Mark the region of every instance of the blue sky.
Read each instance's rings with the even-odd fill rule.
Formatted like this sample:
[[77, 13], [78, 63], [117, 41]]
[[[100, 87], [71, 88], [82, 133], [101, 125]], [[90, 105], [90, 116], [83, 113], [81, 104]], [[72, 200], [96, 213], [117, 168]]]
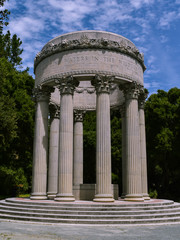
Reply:
[[5, 5], [11, 12], [8, 28], [12, 34], [16, 33], [23, 42], [22, 46], [24, 50], [22, 55], [23, 61], [23, 68], [30, 67], [30, 74], [33, 74], [33, 67], [34, 57], [49, 40], [61, 34], [73, 31], [86, 30], [100, 30], [112, 32], [122, 35], [133, 42], [145, 56], [145, 64], [147, 69], [144, 74], [144, 80], [145, 86], [151, 94], [160, 89], [168, 90], [173, 87], [180, 87], [180, 0], [71, 0], [10, 0]]

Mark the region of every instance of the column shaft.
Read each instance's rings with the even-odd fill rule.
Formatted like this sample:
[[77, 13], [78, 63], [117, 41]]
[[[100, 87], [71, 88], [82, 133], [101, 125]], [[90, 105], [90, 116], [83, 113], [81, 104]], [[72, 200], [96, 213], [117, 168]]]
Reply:
[[59, 143], [59, 164], [58, 175], [59, 173], [58, 180], [58, 192], [55, 199], [57, 201], [74, 201], [75, 199], [72, 192], [73, 191], [72, 187], [73, 173], [73, 94], [75, 85], [79, 84], [76, 81], [73, 85], [73, 77], [69, 76], [71, 77], [60, 79], [60, 85], [59, 87], [61, 95], [60, 110]]
[[124, 198], [126, 194], [126, 184], [127, 186], [126, 181], [126, 126], [125, 111], [125, 107], [124, 103], [121, 107], [120, 112], [121, 110], [121, 114], [122, 128], [122, 193], [121, 198]]
[[93, 201], [100, 202], [110, 202], [114, 201], [112, 193], [111, 174], [111, 142], [110, 119], [110, 104], [109, 93], [110, 83], [108, 77], [100, 77], [98, 76], [96, 80], [96, 91], [97, 95], [96, 106], [96, 158], [96, 193], [95, 197]]
[[47, 194], [49, 199], [54, 199], [57, 193], [58, 177], [58, 156], [59, 150], [58, 152], [59, 144], [59, 116], [54, 112], [53, 116], [51, 116], [50, 134], [49, 145], [49, 160], [48, 179], [48, 192]]
[[139, 123], [138, 102], [138, 96], [139, 92], [137, 86], [133, 84], [129, 86], [131, 87], [126, 89], [125, 94], [125, 101], [126, 115], [125, 113], [126, 121], [126, 191], [125, 200], [132, 201], [144, 201], [143, 196], [142, 198], [141, 177], [141, 168], [140, 147], [140, 134]]
[[146, 144], [145, 127], [145, 122], [144, 113], [144, 109], [140, 107], [139, 110], [139, 115], [140, 133], [140, 138], [141, 160], [141, 169], [142, 187], [142, 194], [145, 200], [149, 200], [150, 198], [148, 194], [147, 179], [147, 166], [146, 149]]
[[48, 123], [49, 101], [49, 92], [45, 92], [44, 94], [42, 89], [39, 90], [39, 93], [37, 89], [36, 96], [36, 105], [35, 126], [34, 142], [33, 151], [33, 164], [32, 185], [32, 190], [31, 197], [29, 197], [33, 200], [40, 199], [47, 199], [46, 193], [47, 189], [47, 165], [48, 143]]
[[79, 111], [76, 111], [75, 114], [74, 131], [74, 168], [73, 181], [74, 185], [84, 184], [83, 183], [83, 116], [79, 116], [79, 115], [83, 115], [82, 110], [80, 114]]

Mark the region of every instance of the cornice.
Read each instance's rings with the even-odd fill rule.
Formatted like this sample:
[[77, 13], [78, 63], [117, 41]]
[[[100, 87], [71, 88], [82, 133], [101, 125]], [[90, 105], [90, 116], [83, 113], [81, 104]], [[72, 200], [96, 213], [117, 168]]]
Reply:
[[98, 39], [92, 38], [88, 38], [88, 36], [86, 35], [82, 35], [80, 39], [67, 40], [67, 39], [62, 40], [59, 44], [55, 44], [51, 42], [47, 43], [43, 48], [36, 56], [34, 62], [34, 69], [36, 69], [37, 65], [44, 59], [49, 56], [53, 55], [53, 54], [62, 52], [70, 50], [81, 49], [102, 49], [114, 51], [123, 53], [128, 55], [134, 58], [142, 65], [144, 71], [146, 68], [144, 64], [144, 55], [141, 53], [139, 51], [135, 46], [130, 46], [127, 41], [123, 39], [119, 41], [114, 41], [104, 38]]

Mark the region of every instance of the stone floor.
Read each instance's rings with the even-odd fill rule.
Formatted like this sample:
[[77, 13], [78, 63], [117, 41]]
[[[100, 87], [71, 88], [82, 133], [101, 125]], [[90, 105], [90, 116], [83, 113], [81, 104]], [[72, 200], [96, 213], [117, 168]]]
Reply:
[[0, 240], [55, 240], [53, 239], [60, 240], [115, 240], [180, 240], [180, 224], [165, 225], [161, 225], [131, 226], [105, 226], [75, 225], [55, 224], [57, 225], [49, 224], [26, 223], [13, 221], [12, 222], [6, 221], [0, 221]]

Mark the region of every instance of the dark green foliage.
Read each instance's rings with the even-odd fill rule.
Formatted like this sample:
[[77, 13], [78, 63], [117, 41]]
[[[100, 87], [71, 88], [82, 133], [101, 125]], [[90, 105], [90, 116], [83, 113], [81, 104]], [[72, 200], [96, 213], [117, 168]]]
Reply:
[[[0, 195], [14, 195], [28, 190], [28, 185], [31, 181], [33, 133], [34, 121], [34, 104], [31, 98], [32, 91], [34, 84], [33, 78], [28, 74], [27, 70], [23, 71], [18, 71], [15, 67], [21, 64], [21, 59], [20, 55], [22, 52], [20, 39], [15, 35], [11, 36], [9, 31], [5, 34], [2, 33], [3, 27], [7, 25], [6, 21], [9, 13], [5, 10], [0, 12], [1, 29], [0, 30]], [[1, 7], [5, 1], [1, 1], [0, 3]]]
[[149, 181], [149, 186], [152, 191], [156, 190], [159, 198], [170, 198], [174, 199], [179, 200], [180, 196], [180, 188], [178, 187], [180, 184], [180, 153], [179, 149], [180, 143], [180, 89], [176, 88], [173, 88], [166, 92], [162, 90], [158, 90], [158, 93], [151, 95], [147, 101], [145, 106], [146, 120], [147, 144], [148, 163]]

